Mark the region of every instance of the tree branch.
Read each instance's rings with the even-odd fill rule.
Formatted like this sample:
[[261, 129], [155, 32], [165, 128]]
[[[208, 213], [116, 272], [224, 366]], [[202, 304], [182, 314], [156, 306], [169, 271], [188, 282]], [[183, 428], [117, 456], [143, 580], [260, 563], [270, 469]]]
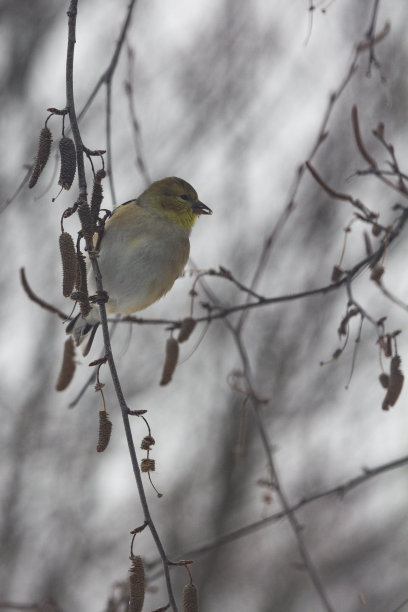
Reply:
[[[296, 512], [302, 508], [314, 502], [330, 496], [337, 495], [342, 499], [349, 492], [372, 479], [385, 473], [397, 469], [408, 466], [408, 454], [398, 459], [378, 466], [374, 468], [363, 468], [363, 473], [356, 476], [340, 484], [325, 490], [311, 494], [300, 499], [297, 503], [290, 506], [288, 510], [292, 512]], [[180, 552], [177, 556], [179, 558], [189, 558], [204, 554], [214, 549], [225, 545], [240, 539], [280, 521], [286, 517], [286, 510], [282, 510], [269, 516], [244, 526], [240, 528], [221, 535], [206, 543], [188, 550]], [[153, 569], [160, 564], [161, 559], [159, 558], [145, 563], [148, 568]], [[158, 571], [150, 576], [152, 580], [160, 575], [162, 571]]]
[[[166, 555], [156, 528], [151, 516], [144, 489], [129, 420], [129, 410], [121, 386], [111, 348], [106, 310], [104, 302], [100, 300], [99, 305], [106, 357], [110, 370], [113, 383], [121, 411], [131, 461], [144, 516], [162, 560], [170, 604], [173, 610], [177, 612], [177, 607], [172, 588], [169, 571], [169, 561]], [[75, 109], [73, 87], [73, 64], [75, 40], [77, 8], [78, 0], [71, 0], [68, 13], [68, 32], [67, 73], [66, 77], [67, 87], [67, 106], [73, 135], [77, 152], [78, 172], [78, 179], [81, 197], [86, 200], [87, 190], [84, 163], [83, 145], [80, 134]], [[97, 291], [100, 296], [104, 295], [102, 276], [100, 271], [96, 254], [93, 248], [92, 241], [88, 238], [87, 245], [89, 257], [95, 277]], [[108, 73], [111, 78], [120, 51], [117, 49], [116, 60], [114, 56]], [[127, 16], [130, 20], [130, 11]], [[131, 6], [135, 5], [133, 0]]]

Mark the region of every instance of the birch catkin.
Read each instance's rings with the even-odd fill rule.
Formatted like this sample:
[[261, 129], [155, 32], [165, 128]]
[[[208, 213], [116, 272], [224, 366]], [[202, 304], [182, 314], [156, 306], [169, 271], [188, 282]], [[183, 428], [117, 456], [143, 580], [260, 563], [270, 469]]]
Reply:
[[143, 561], [140, 556], [134, 556], [132, 559], [132, 565], [129, 571], [130, 573], [129, 579], [130, 591], [129, 612], [141, 612], [143, 607], [145, 592], [145, 574]]
[[74, 287], [76, 279], [77, 265], [75, 246], [72, 238], [70, 234], [66, 232], [61, 232], [59, 239], [59, 244], [62, 264], [63, 272], [63, 293], [64, 297], [70, 297]]
[[102, 203], [103, 197], [103, 191], [102, 180], [106, 175], [105, 169], [101, 169], [96, 172], [93, 184], [93, 189], [91, 199], [91, 206], [90, 204], [92, 220], [95, 227], [99, 216], [100, 208]]
[[97, 452], [100, 453], [106, 450], [110, 440], [112, 429], [112, 423], [109, 419], [108, 413], [104, 410], [99, 412], [99, 433], [97, 447]]
[[183, 612], [199, 612], [198, 597], [198, 590], [195, 584], [189, 584], [184, 587], [183, 592]]
[[58, 183], [64, 190], [69, 190], [74, 180], [76, 169], [76, 151], [73, 139], [63, 136], [59, 142], [59, 146], [61, 161], [60, 175]]
[[392, 357], [387, 392], [382, 405], [382, 410], [389, 410], [389, 406], [390, 407], [394, 406], [401, 392], [403, 386], [404, 380], [404, 376], [401, 371], [400, 367], [401, 363], [401, 357], [397, 354]]
[[190, 317], [187, 317], [182, 321], [178, 337], [177, 339], [179, 343], [185, 342], [189, 338], [195, 327], [196, 323], [194, 319]]
[[41, 131], [40, 134], [36, 158], [34, 164], [30, 179], [28, 184], [29, 188], [33, 188], [36, 184], [40, 175], [46, 164], [48, 160], [50, 153], [52, 141], [52, 136], [51, 132], [48, 127], [44, 127]]
[[65, 342], [63, 356], [63, 360], [57, 382], [55, 387], [57, 391], [62, 391], [66, 389], [70, 383], [74, 375], [76, 367], [75, 358], [75, 346], [72, 337], [69, 337]]
[[95, 227], [92, 219], [91, 212], [90, 208], [88, 204], [85, 200], [79, 200], [78, 213], [81, 223], [83, 233], [86, 243], [91, 242], [94, 232]]
[[160, 383], [161, 386], [167, 385], [171, 380], [176, 367], [178, 358], [179, 350], [179, 346], [177, 341], [172, 337], [167, 340], [166, 347], [166, 353], [165, 362], [163, 368], [162, 377]]
[[78, 298], [79, 304], [82, 316], [86, 318], [91, 309], [88, 297], [87, 272], [86, 265], [86, 261], [84, 255], [78, 250], [76, 254], [77, 258], [77, 266], [75, 287], [78, 293], [82, 297]]

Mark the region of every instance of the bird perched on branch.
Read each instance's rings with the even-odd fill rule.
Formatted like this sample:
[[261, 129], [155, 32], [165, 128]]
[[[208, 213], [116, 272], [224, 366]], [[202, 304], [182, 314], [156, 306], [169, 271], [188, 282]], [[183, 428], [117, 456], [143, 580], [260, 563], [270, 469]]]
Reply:
[[[106, 309], [108, 313], [130, 314], [144, 309], [155, 302], [171, 289], [176, 279], [181, 275], [188, 260], [190, 248], [189, 237], [196, 218], [202, 214], [212, 214], [211, 209], [199, 201], [197, 193], [191, 185], [182, 179], [174, 177], [169, 177], [152, 183], [140, 196], [121, 205], [115, 210], [105, 226], [98, 257], [103, 286], [108, 295]], [[96, 330], [100, 322], [99, 306], [94, 305], [85, 319], [80, 313], [67, 326], [67, 333], [72, 335], [76, 345], [81, 345], [83, 354], [88, 355]], [[91, 265], [88, 274], [88, 285], [90, 294], [97, 290]]]

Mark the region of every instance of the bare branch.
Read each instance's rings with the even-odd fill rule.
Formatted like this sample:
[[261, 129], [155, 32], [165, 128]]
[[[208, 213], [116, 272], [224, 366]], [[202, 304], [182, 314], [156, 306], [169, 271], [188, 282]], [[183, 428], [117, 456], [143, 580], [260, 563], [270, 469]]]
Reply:
[[69, 319], [69, 316], [51, 304], [36, 295], [29, 285], [26, 276], [24, 268], [20, 268], [20, 280], [23, 288], [30, 300], [31, 300], [37, 304], [41, 307], [55, 314], [60, 318], [65, 321]]
[[377, 169], [377, 162], [370, 156], [365, 147], [362, 140], [361, 135], [359, 124], [357, 106], [353, 104], [352, 111], [352, 122], [356, 143], [360, 152], [362, 156], [368, 163], [371, 168]]
[[[336, 495], [342, 500], [347, 493], [374, 478], [388, 472], [404, 467], [408, 466], [408, 454], [396, 460], [382, 464], [374, 468], [363, 468], [363, 473], [336, 486], [319, 492], [313, 493], [301, 499], [295, 504], [291, 505], [288, 510], [295, 512], [308, 505], [323, 498]], [[219, 547], [240, 539], [282, 520], [286, 515], [286, 510], [282, 510], [269, 516], [219, 536], [206, 543], [174, 556], [183, 558], [186, 557], [195, 557], [206, 553]], [[159, 558], [145, 564], [151, 569], [159, 565], [161, 560]], [[161, 570], [151, 576], [151, 580], [162, 574]]]
[[78, 115], [78, 122], [82, 119], [89, 109], [101, 87], [109, 81], [112, 77], [116, 68], [125, 39], [126, 35], [129, 28], [133, 11], [135, 7], [137, 0], [131, 0], [127, 9], [126, 17], [123, 23], [119, 37], [110, 62], [107, 68], [99, 78], [83, 107]]
[[[152, 519], [146, 497], [130, 425], [129, 416], [129, 410], [121, 386], [111, 348], [107, 317], [104, 300], [100, 299], [98, 303], [100, 312], [105, 350], [105, 356], [109, 366], [113, 383], [121, 411], [128, 447], [143, 513], [162, 560], [170, 604], [175, 612], [178, 612], [171, 584], [169, 569], [169, 563], [155, 525]], [[73, 65], [75, 41], [77, 8], [78, 0], [71, 0], [68, 13], [68, 40], [66, 77], [67, 105], [73, 135], [77, 152], [78, 179], [81, 197], [86, 201], [87, 189], [84, 165], [84, 158], [83, 145], [79, 130], [74, 101], [73, 86]], [[92, 247], [91, 237], [87, 237], [87, 243], [88, 253], [94, 274], [98, 294], [102, 297], [105, 293], [103, 288], [102, 277], [95, 252]], [[119, 53], [120, 47], [117, 47], [116, 61], [111, 63], [111, 70], [108, 75], [111, 80]], [[132, 12], [128, 11], [128, 21]], [[135, 5], [133, 0], [130, 6]]]
[[297, 520], [295, 512], [291, 508], [285, 493], [283, 489], [273, 456], [272, 448], [261, 411], [262, 405], [257, 399], [257, 394], [253, 386], [248, 356], [244, 348], [240, 334], [233, 329], [233, 335], [243, 366], [245, 379], [247, 383], [250, 394], [250, 399], [256, 424], [271, 475], [272, 475], [273, 487], [282, 506], [286, 517], [288, 520], [297, 543], [297, 548], [307, 573], [319, 597], [324, 608], [328, 612], [334, 612], [334, 609], [329, 599], [325, 588], [313, 561], [300, 526]]
[[[360, 54], [368, 49], [373, 48], [387, 35], [391, 27], [387, 23], [383, 30], [378, 34], [367, 42], [358, 44], [353, 58], [347, 70], [345, 77], [335, 91], [330, 95], [327, 107], [319, 130], [315, 141], [307, 158], [308, 163], [312, 161], [318, 150], [328, 135], [327, 127], [336, 104], [352, 79], [357, 69], [357, 62]], [[295, 200], [298, 191], [305, 171], [305, 164], [301, 164], [298, 168], [290, 190], [287, 201], [273, 229], [265, 241], [250, 284], [251, 289], [255, 289], [266, 266], [277, 237], [280, 233], [288, 220], [296, 205]], [[241, 316], [238, 329], [242, 328], [247, 314], [244, 312]]]
[[392, 612], [401, 612], [408, 604], [408, 598], [405, 599], [405, 600], [401, 602], [398, 606], [391, 611]]
[[136, 115], [134, 96], [133, 77], [134, 55], [133, 49], [128, 45], [127, 49], [128, 67], [128, 78], [124, 87], [127, 96], [129, 112], [132, 127], [136, 157], [136, 165], [143, 177], [147, 187], [151, 182], [151, 177], [149, 172], [147, 166], [143, 150], [140, 126], [138, 119]]

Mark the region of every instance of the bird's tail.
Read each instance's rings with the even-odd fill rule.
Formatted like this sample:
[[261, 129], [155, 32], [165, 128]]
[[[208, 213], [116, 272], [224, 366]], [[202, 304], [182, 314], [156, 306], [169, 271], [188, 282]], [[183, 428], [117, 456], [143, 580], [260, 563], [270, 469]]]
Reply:
[[72, 336], [76, 346], [80, 346], [84, 356], [88, 355], [91, 347], [98, 327], [100, 323], [99, 308], [92, 307], [91, 311], [85, 319], [80, 313], [69, 322], [66, 329], [66, 333]]

